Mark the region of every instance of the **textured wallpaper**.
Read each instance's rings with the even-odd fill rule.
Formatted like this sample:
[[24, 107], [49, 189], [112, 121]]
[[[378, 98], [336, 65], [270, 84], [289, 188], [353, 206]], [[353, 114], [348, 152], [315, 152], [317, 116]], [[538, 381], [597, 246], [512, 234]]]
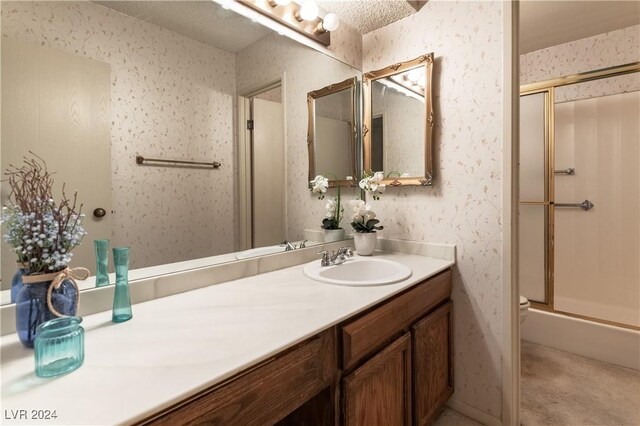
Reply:
[[363, 54], [362, 47], [362, 37], [358, 31], [344, 22], [342, 22], [337, 30], [331, 33], [331, 44], [327, 49], [334, 57], [355, 68], [360, 69], [362, 65]]
[[[291, 241], [302, 239], [304, 235], [304, 229], [319, 229], [325, 212], [325, 203], [312, 196], [308, 188], [307, 113], [307, 93], [360, 74], [358, 71], [343, 63], [276, 34], [272, 34], [236, 54], [236, 77], [238, 94], [245, 93], [274, 80], [282, 79], [283, 83], [286, 122], [287, 196], [287, 239]], [[347, 197], [355, 195], [355, 191], [343, 189], [342, 194]], [[342, 228], [349, 227], [347, 219], [342, 222]], [[329, 195], [335, 194], [335, 190], [331, 190]]]
[[[640, 61], [640, 25], [637, 25], [554, 46], [525, 54], [520, 56], [520, 76], [522, 84], [531, 83], [603, 68]], [[640, 73], [604, 79], [556, 88], [556, 103], [640, 90]]]
[[457, 264], [454, 270], [453, 295], [454, 302], [455, 399], [495, 417], [501, 418], [502, 400], [503, 293], [502, 288], [502, 141], [502, 68], [502, 2], [450, 1], [430, 0], [417, 14], [365, 35], [363, 40], [364, 72], [375, 70], [397, 62], [409, 60], [430, 52], [435, 52], [434, 82], [435, 138], [435, 165], [436, 178], [434, 187], [390, 188], [374, 205], [385, 228], [384, 237], [456, 244], [457, 248]]
[[[112, 72], [111, 114], [113, 221], [112, 245], [129, 245], [132, 250], [131, 267], [135, 268], [208, 256], [233, 251], [236, 245], [233, 177], [234, 169], [233, 134], [234, 94], [235, 88], [234, 55], [89, 2], [2, 2], [2, 35], [32, 42], [37, 45], [59, 49], [110, 64]], [[136, 153], [149, 157], [218, 161], [222, 163], [220, 170], [200, 170], [166, 167], [136, 166], [134, 159]]]

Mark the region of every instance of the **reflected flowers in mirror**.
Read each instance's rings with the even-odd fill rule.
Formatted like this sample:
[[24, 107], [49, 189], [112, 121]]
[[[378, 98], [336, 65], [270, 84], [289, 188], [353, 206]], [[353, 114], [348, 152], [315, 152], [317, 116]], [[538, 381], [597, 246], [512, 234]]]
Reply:
[[379, 171], [372, 174], [368, 174], [367, 172], [364, 172], [363, 179], [360, 180], [359, 184], [360, 188], [368, 193], [372, 196], [374, 200], [379, 200], [381, 194], [385, 192], [386, 188], [385, 184], [381, 183], [384, 179], [384, 172]]
[[318, 199], [324, 199], [324, 195], [329, 187], [329, 179], [321, 175], [317, 175], [314, 180], [310, 181], [311, 192], [318, 195]]

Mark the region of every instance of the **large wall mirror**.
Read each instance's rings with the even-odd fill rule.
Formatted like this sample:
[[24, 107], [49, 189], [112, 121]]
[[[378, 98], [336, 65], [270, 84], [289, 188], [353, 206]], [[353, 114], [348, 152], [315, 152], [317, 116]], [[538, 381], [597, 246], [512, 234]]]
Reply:
[[[211, 1], [102, 1], [62, 2], [2, 1], [1, 137], [0, 156], [3, 171], [10, 164], [19, 165], [30, 150], [45, 160], [59, 186], [65, 181], [68, 193], [78, 191], [88, 234], [76, 251], [71, 266], [84, 266], [95, 272], [94, 239], [109, 239], [112, 246], [130, 246], [130, 280], [283, 251], [282, 241], [300, 242], [309, 228], [319, 230], [324, 208], [308, 191], [307, 134], [307, 93], [337, 82], [362, 78], [360, 70], [295, 41]], [[2, 302], [9, 302], [8, 291], [17, 260], [7, 244], [2, 242], [1, 261]], [[1, 183], [1, 202], [5, 206], [10, 189]], [[91, 278], [80, 287], [95, 286]], [[178, 160], [174, 164], [152, 160]]]
[[433, 52], [410, 61], [391, 65], [383, 69], [366, 73], [363, 78], [364, 110], [363, 136], [364, 142], [364, 170], [368, 172], [384, 171], [385, 183], [392, 186], [409, 185], [430, 186], [433, 182], [433, 127], [434, 121], [432, 101], [432, 86]]
[[329, 178], [330, 186], [352, 186], [359, 174], [360, 164], [360, 152], [357, 134], [359, 114], [357, 108], [358, 103], [357, 78], [351, 78], [344, 81], [329, 85], [321, 89], [309, 92], [307, 96], [308, 110], [308, 130], [309, 178], [310, 182], [316, 175], [322, 175]]

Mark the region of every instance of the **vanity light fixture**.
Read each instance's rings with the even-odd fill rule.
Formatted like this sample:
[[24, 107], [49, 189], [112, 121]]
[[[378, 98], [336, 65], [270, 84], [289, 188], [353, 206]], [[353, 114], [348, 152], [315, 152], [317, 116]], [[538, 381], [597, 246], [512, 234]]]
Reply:
[[318, 25], [317, 29], [318, 33], [323, 33], [329, 31], [334, 31], [338, 28], [339, 24], [339, 20], [336, 14], [332, 13], [328, 13], [322, 20]]
[[323, 18], [319, 17], [320, 11], [317, 4], [312, 0], [237, 0], [237, 2], [254, 10], [272, 19], [278, 23], [286, 26], [309, 38], [326, 46], [330, 46], [330, 32], [336, 30], [339, 25], [339, 20], [336, 14], [332, 13], [328, 13]]
[[311, 21], [315, 20], [318, 16], [319, 10], [317, 4], [311, 0], [305, 1], [295, 13], [294, 17], [295, 16], [298, 21]]

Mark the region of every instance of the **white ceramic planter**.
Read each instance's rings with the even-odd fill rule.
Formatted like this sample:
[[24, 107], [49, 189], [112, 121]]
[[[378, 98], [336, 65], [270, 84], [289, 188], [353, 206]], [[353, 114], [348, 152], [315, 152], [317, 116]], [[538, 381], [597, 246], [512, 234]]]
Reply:
[[372, 255], [375, 250], [377, 241], [377, 234], [375, 231], [368, 233], [354, 233], [354, 242], [356, 251], [358, 255], [363, 256], [368, 256]]
[[343, 228], [339, 228], [341, 229], [324, 230], [324, 242], [333, 242], [343, 240], [345, 239], [345, 231]]

